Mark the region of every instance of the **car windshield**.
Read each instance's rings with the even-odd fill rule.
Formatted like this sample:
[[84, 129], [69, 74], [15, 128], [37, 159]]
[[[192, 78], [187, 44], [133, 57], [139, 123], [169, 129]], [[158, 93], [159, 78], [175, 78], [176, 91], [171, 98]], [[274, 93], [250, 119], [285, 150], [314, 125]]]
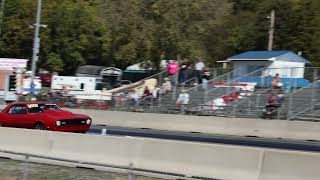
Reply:
[[31, 113], [40, 113], [44, 111], [45, 110], [61, 110], [57, 105], [53, 104], [28, 104], [28, 112]]

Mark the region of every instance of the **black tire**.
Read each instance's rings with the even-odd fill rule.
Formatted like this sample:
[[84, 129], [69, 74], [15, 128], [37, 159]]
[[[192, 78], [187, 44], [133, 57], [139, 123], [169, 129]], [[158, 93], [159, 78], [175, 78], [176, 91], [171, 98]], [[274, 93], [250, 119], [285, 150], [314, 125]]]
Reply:
[[45, 125], [41, 123], [38, 123], [36, 124], [34, 129], [39, 130], [46, 130], [46, 129]]

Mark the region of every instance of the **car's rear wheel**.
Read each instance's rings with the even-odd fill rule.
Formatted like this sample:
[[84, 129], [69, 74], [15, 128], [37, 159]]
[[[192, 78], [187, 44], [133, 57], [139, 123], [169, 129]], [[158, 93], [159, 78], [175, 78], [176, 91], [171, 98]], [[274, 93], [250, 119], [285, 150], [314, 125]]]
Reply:
[[35, 129], [38, 130], [46, 130], [46, 126], [45, 128], [44, 124], [40, 123], [38, 123], [35, 125]]

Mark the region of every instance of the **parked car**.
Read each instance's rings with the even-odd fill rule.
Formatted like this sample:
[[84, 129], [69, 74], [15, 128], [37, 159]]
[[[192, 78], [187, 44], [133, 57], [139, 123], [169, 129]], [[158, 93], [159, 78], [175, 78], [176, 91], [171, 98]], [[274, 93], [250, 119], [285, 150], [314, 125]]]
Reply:
[[52, 104], [44, 102], [17, 102], [9, 105], [0, 112], [0, 126], [7, 127], [27, 128], [31, 129], [46, 130], [58, 131], [73, 132], [85, 133], [90, 127], [92, 120], [89, 116], [80, 114], [75, 114], [71, 112], [60, 109], [56, 104]]

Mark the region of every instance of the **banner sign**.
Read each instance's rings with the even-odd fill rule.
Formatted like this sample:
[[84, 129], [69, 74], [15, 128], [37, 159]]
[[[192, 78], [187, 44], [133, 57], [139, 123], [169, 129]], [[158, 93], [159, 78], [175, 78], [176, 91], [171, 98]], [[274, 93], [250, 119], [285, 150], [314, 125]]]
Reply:
[[0, 58], [0, 68], [26, 68], [27, 66], [27, 61], [29, 60], [25, 59], [20, 59], [4, 58]]

